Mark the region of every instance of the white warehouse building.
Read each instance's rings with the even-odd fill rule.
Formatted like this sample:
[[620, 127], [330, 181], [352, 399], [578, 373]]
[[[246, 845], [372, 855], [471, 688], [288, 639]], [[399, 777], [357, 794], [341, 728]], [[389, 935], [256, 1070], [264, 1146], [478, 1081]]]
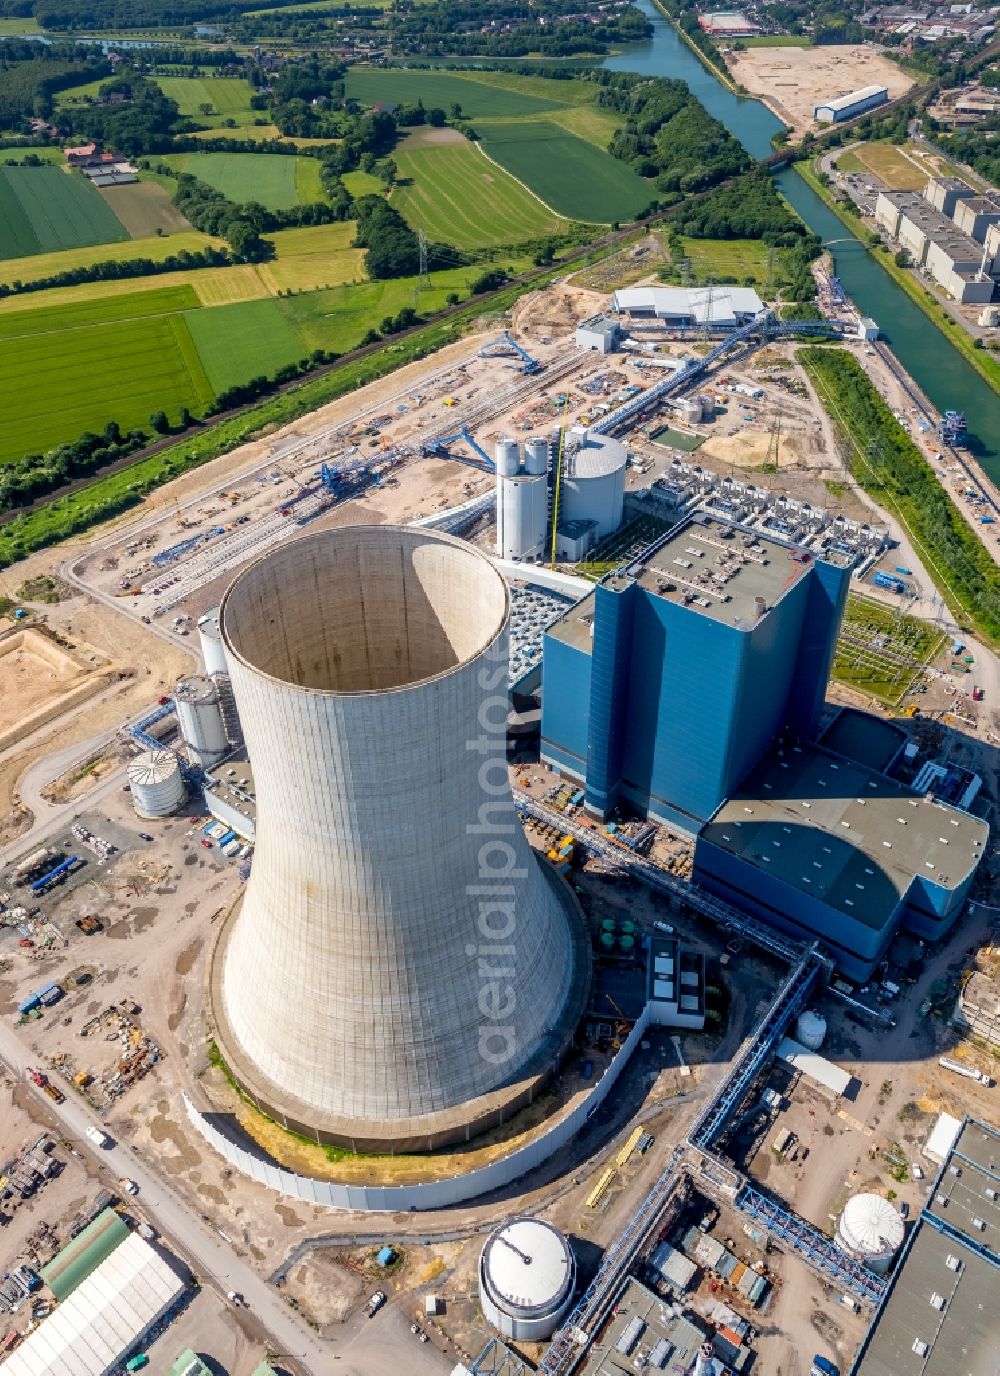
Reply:
[[696, 288], [652, 287], [624, 288], [614, 293], [614, 306], [617, 312], [639, 317], [655, 317], [672, 326], [694, 326], [708, 323], [721, 329], [734, 328], [752, 320], [764, 310], [764, 304], [754, 289], [730, 286]]
[[108, 1376], [131, 1353], [139, 1349], [147, 1335], [176, 1304], [185, 1290], [184, 1282], [163, 1257], [138, 1234], [132, 1233], [74, 1290], [29, 1335], [13, 1354], [0, 1364], [0, 1376]]
[[887, 103], [889, 99], [888, 88], [880, 85], [871, 85], [814, 106], [814, 119], [819, 122], [837, 122], [845, 120]]

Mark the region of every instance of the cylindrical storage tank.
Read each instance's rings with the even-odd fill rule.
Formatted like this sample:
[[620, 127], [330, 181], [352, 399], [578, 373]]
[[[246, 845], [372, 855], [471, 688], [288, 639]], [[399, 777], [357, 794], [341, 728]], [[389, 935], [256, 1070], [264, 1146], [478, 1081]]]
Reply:
[[874, 1193], [862, 1193], [849, 1199], [838, 1221], [836, 1232], [836, 1244], [877, 1274], [887, 1274], [904, 1239], [905, 1227], [902, 1217], [888, 1200]]
[[206, 676], [228, 672], [219, 623], [219, 609], [215, 608], [200, 618], [197, 623], [201, 652]]
[[635, 937], [629, 934], [623, 934], [619, 939], [619, 946], [623, 955], [630, 956], [634, 955], [635, 943]]
[[616, 940], [614, 932], [604, 931], [600, 934], [599, 941], [601, 952], [609, 955], [615, 951]]
[[548, 472], [549, 460], [549, 441], [543, 437], [534, 436], [527, 439], [524, 446], [525, 458], [525, 470], [530, 475], [544, 475]]
[[547, 485], [544, 478], [510, 478], [498, 477], [497, 548], [501, 558], [521, 560], [543, 554], [547, 525]]
[[702, 419], [702, 403], [697, 397], [690, 397], [680, 400], [677, 407], [680, 418], [689, 424], [695, 424]]
[[623, 934], [634, 935], [636, 931], [636, 923], [630, 919], [623, 919], [620, 924], [620, 929]]
[[601, 925], [601, 929], [604, 931], [614, 933], [617, 928], [617, 921], [613, 918], [607, 918], [602, 920]]
[[[586, 996], [586, 949], [568, 886], [535, 858], [516, 820], [506, 764], [509, 592], [490, 559], [463, 541], [422, 528], [382, 525], [319, 530], [270, 550], [237, 576], [222, 602], [221, 621], [232, 686], [254, 775], [257, 808], [255, 860], [241, 907], [226, 924], [213, 962], [212, 1011], [219, 1051], [242, 1089], [275, 1120], [312, 1140], [369, 1151], [430, 1150], [507, 1118], [535, 1094], [573, 1033]], [[499, 984], [484, 985], [485, 952], [508, 939], [517, 947]], [[497, 763], [469, 742], [488, 742], [495, 722]]]
[[195, 762], [206, 768], [215, 764], [229, 752], [229, 746], [217, 690], [213, 683], [201, 676], [193, 676], [179, 682], [175, 688], [174, 699], [182, 736]]
[[621, 526], [623, 511], [626, 450], [618, 441], [604, 436], [588, 435], [584, 442], [566, 455], [560, 483], [559, 524], [578, 520], [597, 522], [597, 538], [611, 534]]
[[518, 1341], [541, 1342], [550, 1338], [571, 1305], [576, 1281], [576, 1261], [566, 1237], [553, 1224], [522, 1216], [506, 1222], [491, 1235], [484, 1246], [479, 1265], [479, 1289], [481, 1306], [485, 1319], [503, 1335]]
[[516, 475], [519, 469], [520, 457], [518, 440], [510, 438], [501, 438], [496, 443], [496, 468], [498, 476], [510, 477]]
[[796, 1039], [809, 1050], [818, 1051], [821, 1047], [825, 1038], [827, 1027], [826, 1019], [820, 1014], [813, 1010], [806, 1010], [799, 1017], [796, 1024]]
[[715, 416], [716, 402], [713, 395], [705, 393], [699, 395], [697, 399], [701, 408], [701, 419], [709, 419]]
[[182, 805], [185, 797], [185, 785], [179, 761], [174, 753], [163, 748], [144, 751], [128, 763], [127, 774], [134, 810], [140, 817], [155, 818], [171, 815]]

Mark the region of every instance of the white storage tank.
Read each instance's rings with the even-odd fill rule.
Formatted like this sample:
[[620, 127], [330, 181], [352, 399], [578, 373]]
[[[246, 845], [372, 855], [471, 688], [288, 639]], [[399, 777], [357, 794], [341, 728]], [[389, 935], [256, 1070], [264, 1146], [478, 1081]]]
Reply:
[[515, 478], [498, 477], [497, 509], [497, 550], [502, 559], [532, 559], [544, 552], [547, 527], [548, 505], [548, 491], [545, 477], [521, 477]]
[[517, 474], [520, 464], [520, 454], [517, 440], [510, 438], [500, 438], [496, 444], [496, 468], [498, 476], [510, 477]]
[[548, 472], [549, 460], [549, 441], [542, 436], [533, 436], [525, 441], [525, 472], [531, 475], [544, 475]]
[[623, 512], [624, 482], [627, 456], [624, 446], [612, 437], [588, 434], [581, 438], [575, 437], [565, 454], [560, 484], [559, 525], [580, 521], [596, 521], [598, 539], [610, 534], [621, 526]]
[[805, 1010], [799, 1017], [796, 1024], [796, 1039], [809, 1050], [818, 1051], [821, 1047], [825, 1039], [827, 1028], [826, 1018], [814, 1010]]
[[506, 1222], [491, 1235], [484, 1246], [479, 1265], [479, 1288], [482, 1311], [487, 1321], [504, 1335], [515, 1340], [537, 1342], [549, 1339], [572, 1303], [576, 1278], [576, 1261], [568, 1241], [559, 1229], [548, 1222], [528, 1217], [519, 1217]]
[[178, 682], [174, 696], [182, 737], [197, 764], [207, 768], [216, 763], [228, 753], [229, 746], [217, 690], [212, 681], [200, 676], [193, 676]]
[[698, 397], [682, 398], [677, 404], [677, 410], [679, 418], [688, 424], [697, 424], [702, 418], [702, 403]]
[[164, 749], [148, 749], [137, 756], [127, 765], [127, 774], [134, 810], [142, 818], [156, 818], [170, 815], [182, 805], [185, 797], [185, 786], [178, 759], [171, 751]]
[[905, 1225], [899, 1213], [887, 1199], [874, 1193], [862, 1193], [849, 1199], [838, 1221], [835, 1238], [836, 1244], [877, 1274], [883, 1275], [889, 1271], [904, 1239]]
[[219, 624], [219, 608], [214, 608], [199, 619], [197, 623], [202, 657], [206, 676], [228, 672]]

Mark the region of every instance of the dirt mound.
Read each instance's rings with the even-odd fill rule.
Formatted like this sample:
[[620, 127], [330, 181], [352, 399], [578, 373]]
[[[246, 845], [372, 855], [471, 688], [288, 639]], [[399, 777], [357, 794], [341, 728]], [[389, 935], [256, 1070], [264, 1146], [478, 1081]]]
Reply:
[[544, 336], [558, 337], [572, 332], [580, 321], [596, 313], [604, 303], [604, 298], [595, 293], [567, 286], [556, 286], [532, 293], [518, 300], [511, 313], [513, 331], [519, 340], [539, 339]]

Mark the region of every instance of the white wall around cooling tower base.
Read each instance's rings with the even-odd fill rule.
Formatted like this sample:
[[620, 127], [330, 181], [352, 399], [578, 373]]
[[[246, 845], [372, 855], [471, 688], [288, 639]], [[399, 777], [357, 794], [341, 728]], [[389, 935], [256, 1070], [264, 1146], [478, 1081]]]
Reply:
[[549, 1130], [502, 1159], [463, 1175], [419, 1184], [396, 1186], [349, 1185], [301, 1176], [251, 1152], [230, 1140], [183, 1095], [189, 1120], [201, 1135], [233, 1168], [281, 1194], [325, 1207], [370, 1212], [397, 1212], [435, 1210], [463, 1202], [506, 1186], [540, 1165], [584, 1129], [594, 1110], [606, 1099], [647, 1029], [650, 1010], [646, 1007], [595, 1088], [567, 1116], [555, 1122]]

